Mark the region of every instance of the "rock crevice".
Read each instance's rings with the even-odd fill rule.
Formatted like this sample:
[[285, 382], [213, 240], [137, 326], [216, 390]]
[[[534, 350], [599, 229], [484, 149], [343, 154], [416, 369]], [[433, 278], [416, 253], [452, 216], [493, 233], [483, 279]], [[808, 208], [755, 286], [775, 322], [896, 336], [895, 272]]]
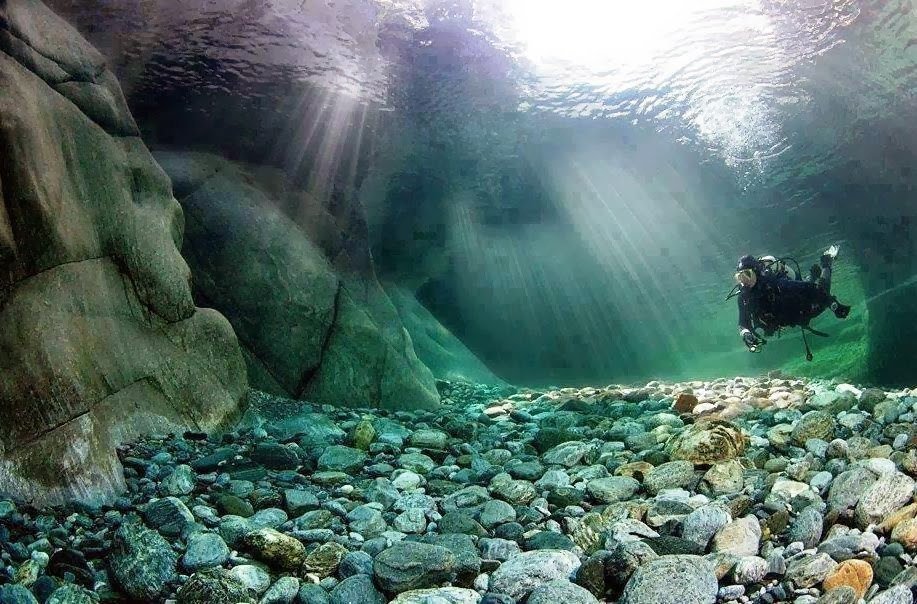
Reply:
[[297, 398], [301, 398], [308, 390], [310, 384], [320, 366], [329, 346], [331, 336], [337, 322], [340, 310], [342, 293], [344, 290], [344, 286], [342, 282], [338, 282], [338, 286], [334, 296], [332, 307], [331, 319], [327, 329], [324, 334], [318, 356], [318, 362], [316, 366], [309, 369], [304, 373], [296, 392]]
[[359, 246], [359, 216], [348, 210], [341, 217], [294, 184], [282, 171], [265, 166], [236, 163], [211, 154], [161, 151], [156, 156], [172, 179], [187, 218], [187, 233], [183, 250], [194, 275], [195, 296], [207, 300], [228, 317], [245, 348], [250, 380], [260, 389], [296, 398], [337, 405], [395, 408], [428, 407], [439, 403], [433, 376], [416, 354], [393, 305], [376, 278], [368, 248]]

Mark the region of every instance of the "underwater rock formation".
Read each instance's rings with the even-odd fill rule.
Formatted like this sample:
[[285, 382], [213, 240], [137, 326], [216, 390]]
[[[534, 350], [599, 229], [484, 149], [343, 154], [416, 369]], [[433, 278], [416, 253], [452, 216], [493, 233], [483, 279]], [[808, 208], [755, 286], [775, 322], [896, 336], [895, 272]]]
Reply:
[[171, 194], [170, 183], [139, 138], [118, 84], [99, 53], [67, 24], [37, 0], [10, 0], [0, 4], [0, 380], [0, 494], [41, 503], [104, 499], [124, 486], [122, 471], [113, 449], [119, 443], [153, 431], [220, 428], [237, 415], [247, 386], [242, 356], [230, 324], [217, 312], [194, 308], [187, 267], [178, 250], [183, 236], [183, 212]]
[[453, 381], [465, 381], [486, 384], [497, 384], [502, 382], [480, 359], [422, 305], [411, 292], [402, 287], [386, 284], [385, 289], [412, 339], [417, 355], [437, 378]]
[[244, 347], [251, 383], [259, 389], [321, 403], [403, 409], [429, 407], [440, 402], [432, 373], [416, 355], [411, 338], [396, 309], [375, 276], [359, 209], [352, 207], [337, 213], [291, 183], [279, 169], [233, 162], [212, 154], [158, 151], [157, 158], [171, 177], [188, 222], [184, 251], [195, 277], [196, 296], [226, 314]]

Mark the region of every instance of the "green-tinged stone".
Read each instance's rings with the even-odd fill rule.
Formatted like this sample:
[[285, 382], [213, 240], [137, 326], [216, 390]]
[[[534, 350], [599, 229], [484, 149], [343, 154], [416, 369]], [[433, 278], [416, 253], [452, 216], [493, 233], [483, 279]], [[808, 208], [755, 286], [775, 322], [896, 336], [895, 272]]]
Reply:
[[362, 450], [368, 450], [370, 445], [374, 440], [376, 436], [376, 431], [373, 425], [371, 417], [364, 417], [358, 425], [354, 428], [353, 439], [354, 448]]
[[60, 587], [53, 592], [45, 604], [95, 604], [94, 600], [86, 590], [76, 585], [69, 584]]
[[177, 579], [176, 571], [177, 557], [169, 544], [160, 534], [145, 527], [138, 521], [128, 521], [123, 524], [113, 537], [109, 562], [114, 577], [128, 595], [138, 600], [154, 601], [164, 594], [167, 584]]
[[244, 537], [244, 542], [249, 551], [259, 559], [274, 567], [285, 570], [297, 570], [302, 564], [306, 555], [304, 545], [296, 539], [271, 528], [263, 528], [248, 534]]
[[304, 573], [309, 573], [317, 575], [321, 579], [334, 575], [341, 561], [348, 551], [345, 547], [335, 542], [330, 542], [321, 545], [306, 556], [302, 569]]
[[196, 572], [182, 585], [177, 594], [177, 604], [226, 604], [251, 603], [252, 600], [245, 585], [221, 568], [214, 568]]

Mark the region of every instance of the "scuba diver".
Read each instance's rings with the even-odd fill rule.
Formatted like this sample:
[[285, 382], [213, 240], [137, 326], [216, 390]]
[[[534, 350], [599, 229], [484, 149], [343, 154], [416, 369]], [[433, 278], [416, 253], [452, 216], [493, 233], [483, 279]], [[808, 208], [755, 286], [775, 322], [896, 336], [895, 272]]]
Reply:
[[[830, 307], [837, 318], [842, 319], [848, 316], [851, 307], [842, 304], [830, 293], [832, 266], [839, 250], [838, 246], [832, 245], [822, 255], [819, 264], [812, 265], [808, 279], [801, 279], [798, 263], [791, 258], [779, 259], [772, 256], [755, 257], [747, 254], [739, 259], [735, 275], [737, 283], [726, 300], [737, 295], [738, 301], [740, 336], [750, 352], [759, 352], [766, 341], [756, 330], [762, 329], [767, 337], [783, 328], [797, 326], [801, 328], [806, 351], [806, 359], [812, 361], [812, 355], [806, 336], [806, 330], [824, 338], [829, 335], [809, 327], [809, 322]], [[790, 277], [785, 260], [791, 260], [796, 266], [794, 278]]]

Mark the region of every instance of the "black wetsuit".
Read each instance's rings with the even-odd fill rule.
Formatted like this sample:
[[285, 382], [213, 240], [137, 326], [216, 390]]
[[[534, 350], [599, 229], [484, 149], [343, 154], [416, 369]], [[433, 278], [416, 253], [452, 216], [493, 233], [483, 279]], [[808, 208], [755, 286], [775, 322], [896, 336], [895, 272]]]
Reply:
[[831, 268], [825, 268], [817, 280], [807, 281], [792, 279], [784, 274], [776, 275], [769, 272], [759, 275], [755, 286], [751, 288], [743, 287], [738, 297], [739, 319], [739, 328], [753, 330], [760, 327], [764, 330], [766, 335], [772, 335], [779, 327], [804, 326], [830, 306], [835, 301], [830, 292]]

